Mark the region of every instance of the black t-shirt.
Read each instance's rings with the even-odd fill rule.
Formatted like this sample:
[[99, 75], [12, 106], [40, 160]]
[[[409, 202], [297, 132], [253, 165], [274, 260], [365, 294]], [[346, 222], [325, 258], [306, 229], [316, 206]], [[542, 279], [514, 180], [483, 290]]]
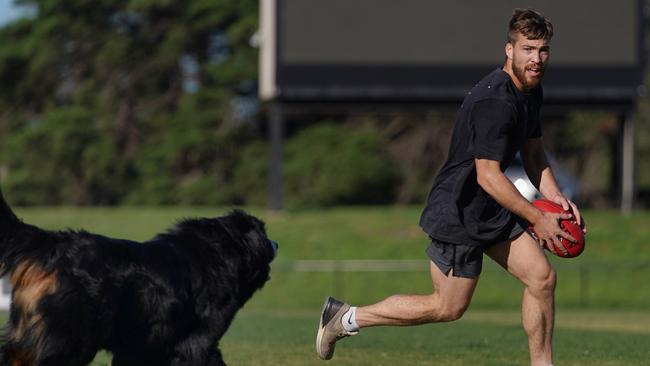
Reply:
[[500, 205], [478, 185], [476, 173], [475, 158], [480, 158], [499, 161], [501, 170], [505, 171], [528, 138], [541, 138], [539, 114], [542, 98], [542, 87], [538, 87], [525, 94], [518, 90], [507, 73], [501, 69], [496, 69], [480, 81], [466, 96], [459, 110], [453, 132], [447, 161], [438, 173], [428, 197], [426, 206], [420, 218], [420, 225], [427, 234], [437, 240], [453, 244], [478, 245], [495, 243], [507, 239], [516, 222], [516, 216]]

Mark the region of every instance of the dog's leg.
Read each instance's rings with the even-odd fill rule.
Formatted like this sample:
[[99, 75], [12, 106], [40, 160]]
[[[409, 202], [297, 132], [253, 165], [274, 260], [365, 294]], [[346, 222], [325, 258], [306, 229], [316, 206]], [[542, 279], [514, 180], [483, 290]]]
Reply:
[[[177, 357], [172, 360], [169, 364], [171, 366], [209, 366], [227, 366], [223, 360], [222, 355], [219, 349], [215, 347], [211, 350], [209, 352], [205, 358], [200, 360], [196, 358], [189, 360], [185, 359], [181, 360], [181, 359]], [[113, 366], [118, 366], [117, 364], [113, 363]]]
[[95, 354], [87, 354], [71, 354], [64, 356], [59, 356], [45, 359], [39, 362], [38, 365], [45, 366], [84, 366], [89, 364], [94, 360]]
[[204, 324], [206, 324], [202, 329], [193, 333], [188, 337], [174, 347], [176, 355], [171, 363], [172, 366], [217, 365], [225, 365], [222, 358], [221, 353], [217, 347], [219, 338], [215, 333], [218, 330], [214, 327], [207, 326], [207, 319]]
[[140, 360], [123, 354], [119, 354], [115, 353], [116, 354], [113, 354], [111, 366], [144, 366], [150, 364], [145, 361]]
[[10, 341], [3, 345], [0, 351], [0, 365], [29, 365], [33, 364], [33, 357], [27, 351], [23, 351]]
[[30, 350], [26, 350], [22, 348], [18, 348], [14, 344], [8, 343], [3, 346], [0, 355], [0, 365], [6, 365], [29, 366], [33, 365], [46, 366], [81, 366], [88, 365], [93, 359], [95, 355], [87, 352], [82, 354], [78, 352], [46, 357], [40, 357]]
[[208, 361], [207, 366], [226, 366], [221, 353], [219, 349], [217, 347], [214, 352], [210, 354]]
[[200, 328], [195, 330], [190, 334], [175, 345], [174, 349], [176, 356], [172, 365], [225, 365], [222, 359], [221, 354], [217, 347], [219, 341], [228, 328], [238, 308], [237, 303], [233, 301], [232, 303], [217, 310], [216, 312], [213, 308], [213, 313], [219, 312], [219, 316], [201, 318], [197, 323], [201, 324]]

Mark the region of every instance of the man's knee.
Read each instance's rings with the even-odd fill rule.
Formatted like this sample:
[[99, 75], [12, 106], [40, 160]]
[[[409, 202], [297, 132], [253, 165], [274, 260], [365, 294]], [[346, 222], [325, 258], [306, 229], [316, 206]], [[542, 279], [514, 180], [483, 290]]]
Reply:
[[440, 321], [446, 322], [453, 321], [460, 319], [468, 308], [469, 304], [463, 304], [459, 305], [448, 305], [443, 307], [440, 313], [440, 317], [441, 317]]
[[443, 322], [448, 322], [457, 320], [461, 318], [468, 308], [470, 303], [469, 298], [465, 301], [455, 302], [451, 303], [441, 302], [440, 307], [431, 310], [435, 315], [436, 321]]
[[557, 276], [555, 269], [551, 267], [534, 275], [527, 285], [527, 288], [534, 294], [540, 296], [548, 296], [553, 294], [556, 286]]
[[465, 307], [452, 307], [445, 309], [445, 310], [442, 314], [442, 321], [454, 321], [460, 319], [464, 314], [467, 309], [466, 305]]

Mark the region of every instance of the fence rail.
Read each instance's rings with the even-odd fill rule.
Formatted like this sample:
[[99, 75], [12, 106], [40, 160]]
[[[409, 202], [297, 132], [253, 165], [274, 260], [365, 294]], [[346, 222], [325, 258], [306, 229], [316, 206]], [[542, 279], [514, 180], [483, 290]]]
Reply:
[[[411, 272], [428, 271], [429, 267], [429, 260], [284, 260], [273, 264], [273, 271], [296, 272]], [[603, 272], [621, 270], [650, 269], [650, 261], [621, 261], [609, 262], [601, 261], [577, 262], [570, 260], [562, 260], [565, 262], [554, 261], [553, 265], [557, 270], [564, 271], [574, 271]], [[484, 267], [484, 271], [490, 271], [497, 270], [497, 267]]]
[[[316, 273], [331, 274], [333, 292], [342, 293], [347, 283], [342, 279], [346, 273], [409, 272], [427, 272], [429, 268], [429, 261], [425, 259], [411, 260], [393, 260], [280, 260], [272, 263], [272, 272], [295, 273]], [[578, 283], [578, 294], [580, 305], [586, 305], [593, 300], [592, 288], [600, 285], [598, 282], [603, 280], [603, 276], [609, 277], [608, 273], [640, 271], [649, 275], [645, 278], [650, 278], [650, 261], [616, 261], [612, 262], [598, 261], [589, 261], [554, 259], [553, 264], [559, 273], [573, 273]], [[0, 310], [9, 309], [11, 288], [6, 277], [0, 281]], [[495, 265], [484, 265], [483, 272], [495, 272], [504, 270]], [[618, 284], [621, 280], [622, 275], [618, 274]], [[649, 291], [642, 289], [636, 289], [636, 291]]]
[[[615, 296], [626, 298], [629, 293], [641, 291], [650, 292], [650, 284], [633, 285], [628, 283], [633, 276], [640, 276], [650, 278], [650, 261], [645, 260], [635, 261], [582, 261], [578, 259], [567, 260], [552, 258], [552, 264], [564, 279], [570, 278], [574, 288], [577, 304], [584, 306], [591, 304], [600, 303], [603, 292], [616, 287], [624, 292]], [[287, 273], [320, 273], [331, 276], [331, 284], [333, 293], [343, 294], [347, 285], [346, 273], [413, 272], [429, 272], [429, 261], [425, 259], [417, 260], [396, 260], [292, 260], [278, 261], [272, 265], [272, 271]], [[487, 260], [483, 268], [483, 273], [498, 272], [504, 272], [502, 268]], [[645, 303], [650, 303], [650, 299], [644, 296], [642, 300], [633, 300]], [[567, 281], [561, 281], [562, 285], [567, 286]]]
[[289, 272], [416, 272], [428, 270], [428, 262], [424, 260], [295, 260], [293, 261], [285, 261], [279, 262], [273, 266], [273, 271], [277, 270]]

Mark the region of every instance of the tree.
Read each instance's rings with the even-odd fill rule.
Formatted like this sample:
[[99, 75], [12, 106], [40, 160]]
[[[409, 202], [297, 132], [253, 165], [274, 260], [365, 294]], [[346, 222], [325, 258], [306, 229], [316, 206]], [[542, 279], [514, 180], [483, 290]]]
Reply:
[[[35, 17], [18, 21], [0, 30], [0, 84], [0, 165], [6, 167], [8, 188], [19, 203], [45, 203], [112, 204], [124, 201], [156, 203], [221, 203], [230, 198], [213, 194], [215, 185], [231, 176], [238, 146], [249, 136], [231, 123], [229, 108], [232, 96], [252, 90], [244, 90], [256, 77], [257, 52], [248, 42], [257, 29], [257, 0], [195, 0], [182, 2], [165, 0], [65, 0], [21, 0], [21, 4], [37, 8]], [[161, 196], [161, 186], [167, 194]]]

